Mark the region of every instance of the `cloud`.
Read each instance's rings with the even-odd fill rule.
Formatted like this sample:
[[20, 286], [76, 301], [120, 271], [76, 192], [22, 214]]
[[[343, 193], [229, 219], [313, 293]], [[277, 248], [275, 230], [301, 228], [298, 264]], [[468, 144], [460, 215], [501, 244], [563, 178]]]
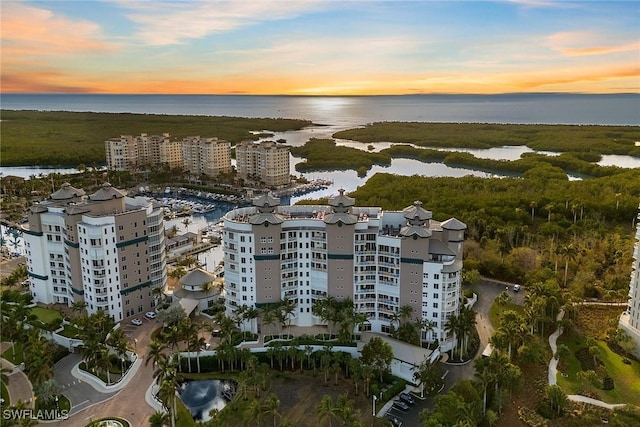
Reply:
[[2, 6], [1, 22], [2, 26], [2, 62], [13, 62], [29, 56], [45, 56], [68, 55], [79, 53], [96, 53], [114, 50], [116, 45], [104, 40], [100, 26], [92, 22], [86, 21], [77, 21], [61, 16], [54, 15], [51, 11], [26, 5], [18, 2], [4, 2]]
[[12, 73], [3, 72], [0, 77], [1, 83], [1, 91], [5, 93], [91, 93], [95, 91], [95, 88], [87, 86], [69, 84], [65, 74], [56, 72], [28, 72]]
[[623, 52], [636, 51], [640, 49], [640, 41], [616, 44], [614, 43], [602, 44], [601, 40], [607, 39], [603, 36], [592, 32], [575, 32], [561, 32], [553, 34], [547, 37], [546, 44], [551, 49], [561, 53], [566, 56], [600, 55]]
[[296, 1], [292, 2], [263, 0], [257, 1], [207, 1], [202, 0], [189, 2], [164, 2], [160, 4], [153, 2], [142, 2], [120, 1], [119, 6], [130, 10], [126, 17], [137, 25], [138, 29], [133, 39], [140, 39], [148, 45], [164, 45], [179, 44], [191, 39], [198, 39], [211, 34], [226, 32], [259, 22], [290, 18], [310, 10], [316, 10], [323, 4], [316, 1]]

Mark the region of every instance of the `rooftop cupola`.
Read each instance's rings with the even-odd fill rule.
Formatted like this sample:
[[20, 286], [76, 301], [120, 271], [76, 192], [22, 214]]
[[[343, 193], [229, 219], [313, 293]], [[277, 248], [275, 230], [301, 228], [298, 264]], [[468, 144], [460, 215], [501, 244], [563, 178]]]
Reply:
[[126, 197], [126, 192], [115, 188], [109, 183], [105, 181], [102, 185], [100, 189], [94, 193], [89, 196], [90, 201], [104, 201], [114, 199], [120, 199]]
[[53, 200], [60, 201], [68, 200], [69, 201], [75, 201], [85, 195], [85, 191], [81, 189], [78, 189], [72, 186], [67, 182], [62, 184], [60, 189], [55, 192], [51, 194], [50, 198]]
[[272, 196], [269, 194], [265, 194], [253, 199], [252, 202], [257, 209], [257, 213], [252, 215], [249, 221], [252, 224], [264, 224], [268, 223], [273, 224], [279, 224], [284, 221], [284, 217], [280, 214], [276, 212], [276, 208], [280, 203], [280, 199]]
[[429, 226], [429, 221], [432, 217], [432, 212], [427, 210], [422, 207], [422, 201], [415, 201], [412, 206], [407, 207], [403, 210], [404, 216], [407, 220], [407, 225], [412, 226]]

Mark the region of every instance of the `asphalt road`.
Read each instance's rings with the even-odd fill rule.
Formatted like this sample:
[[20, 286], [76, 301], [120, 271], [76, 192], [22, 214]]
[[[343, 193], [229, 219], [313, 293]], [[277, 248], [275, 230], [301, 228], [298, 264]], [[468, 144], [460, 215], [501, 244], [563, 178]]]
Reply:
[[[494, 329], [489, 319], [489, 311], [496, 297], [502, 292], [507, 290], [513, 302], [520, 305], [524, 304], [525, 289], [523, 288], [518, 292], [513, 292], [513, 285], [495, 281], [488, 280], [484, 280], [476, 286], [478, 295], [478, 299], [473, 308], [476, 312], [477, 328], [480, 340], [480, 345], [476, 358], [480, 357], [490, 338], [493, 333]], [[432, 409], [434, 404], [434, 398], [426, 398], [423, 400], [415, 399], [416, 403], [407, 412], [392, 408], [388, 413], [402, 421], [404, 427], [412, 427], [421, 425], [420, 421], [419, 414], [423, 409]], [[445, 386], [442, 392], [448, 391], [453, 385], [462, 380], [474, 377], [475, 369], [473, 361], [463, 365], [457, 364], [440, 364], [445, 376], [444, 380]]]

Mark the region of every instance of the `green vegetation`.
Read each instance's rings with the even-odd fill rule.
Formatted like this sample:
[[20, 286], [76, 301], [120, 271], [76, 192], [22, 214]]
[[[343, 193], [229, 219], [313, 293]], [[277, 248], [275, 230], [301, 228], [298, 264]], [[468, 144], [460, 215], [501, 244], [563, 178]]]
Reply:
[[11, 348], [5, 350], [2, 354], [2, 358], [3, 358], [9, 361], [13, 364], [17, 366], [25, 360], [23, 356], [24, 352], [22, 343], [16, 341]]
[[79, 331], [77, 326], [73, 324], [67, 324], [63, 326], [65, 327], [64, 328], [59, 334], [65, 337], [70, 338], [77, 338], [79, 334]]
[[30, 310], [33, 315], [37, 316], [38, 320], [44, 324], [48, 324], [58, 320], [62, 320], [62, 316], [59, 311], [53, 309], [49, 309], [42, 307], [34, 307]]
[[640, 156], [640, 147], [635, 147], [635, 141], [640, 140], [640, 127], [634, 126], [546, 125], [530, 125], [462, 123], [383, 122], [370, 124], [362, 128], [352, 129], [338, 132], [332, 136], [336, 138], [349, 139], [367, 143], [382, 142], [409, 143], [426, 147], [450, 147], [487, 148], [514, 145], [525, 145], [535, 150], [562, 152], [593, 152], [599, 154], [615, 154]]
[[500, 327], [502, 318], [502, 314], [506, 311], [510, 310], [522, 314], [524, 310], [524, 306], [510, 302], [505, 305], [501, 305], [496, 302], [494, 302], [491, 307], [489, 313], [489, 317], [493, 327], [496, 329]]
[[633, 242], [630, 228], [636, 212], [640, 195], [640, 170], [625, 170], [614, 176], [575, 181], [525, 175], [524, 179], [514, 178], [492, 179], [471, 177], [455, 178], [438, 178], [377, 174], [351, 194], [359, 206], [380, 206], [386, 209], [401, 209], [420, 199], [439, 221], [455, 216], [467, 225], [465, 249], [465, 267], [466, 271], [477, 270], [483, 275], [512, 282], [527, 284], [555, 278], [562, 287], [571, 289], [576, 297], [603, 298], [610, 300], [625, 300], [628, 289], [628, 276]]
[[291, 153], [296, 156], [305, 157], [307, 161], [296, 164], [296, 170], [302, 172], [317, 170], [324, 170], [357, 169], [361, 167], [368, 169], [375, 164], [389, 165], [391, 160], [389, 155], [378, 153], [371, 153], [350, 147], [336, 146], [335, 141], [324, 139], [310, 139], [304, 146], [291, 148]]
[[[557, 344], [564, 344], [570, 349], [571, 353], [568, 357], [561, 358], [561, 372], [568, 376], [558, 375], [558, 384], [569, 394], [585, 394], [608, 403], [628, 403], [640, 406], [640, 363], [633, 361], [628, 364], [623, 363], [623, 357], [611, 351], [604, 341], [597, 341], [598, 366], [594, 371], [596, 375], [592, 378], [587, 377], [581, 380], [581, 373], [589, 372], [583, 370], [578, 356], [581, 349], [587, 349], [585, 340], [582, 335], [572, 334], [560, 337]], [[613, 379], [613, 390], [604, 390], [602, 379], [608, 376]]]
[[103, 426], [102, 422], [106, 422], [111, 420], [115, 420], [120, 422], [124, 427], [130, 427], [130, 423], [124, 419], [116, 417], [109, 417], [107, 418], [103, 418], [96, 420], [90, 422], [86, 427], [101, 427]]
[[2, 119], [0, 155], [4, 166], [36, 165], [51, 165], [76, 166], [82, 163], [90, 165], [105, 164], [105, 154], [104, 141], [122, 135], [157, 134], [170, 133], [172, 137], [181, 138], [197, 135], [205, 137], [216, 137], [233, 142], [258, 139], [260, 135], [254, 135], [249, 131], [267, 129], [275, 132], [300, 129], [311, 124], [310, 121], [286, 119], [224, 117], [111, 113], [47, 112], [1, 110]]
[[10, 405], [10, 398], [7, 386], [5, 384], [3, 380], [1, 383], [0, 381], [0, 396], [3, 400], [4, 401], [6, 406]]
[[350, 147], [336, 146], [335, 141], [312, 139], [303, 146], [290, 149], [294, 155], [306, 158], [305, 162], [298, 163], [295, 167], [297, 171], [356, 169], [359, 176], [364, 176], [374, 164], [390, 165], [392, 158], [410, 158], [425, 162], [442, 162], [448, 166], [466, 168], [490, 172], [545, 179], [567, 179], [567, 172], [588, 177], [610, 176], [623, 172], [623, 169], [613, 166], [605, 167], [595, 164], [602, 158], [599, 154], [591, 152], [568, 152], [555, 156], [533, 153], [526, 153], [519, 159], [513, 161], [478, 158], [471, 153], [442, 151], [426, 148], [418, 148], [404, 144], [396, 144], [377, 153], [368, 152]]

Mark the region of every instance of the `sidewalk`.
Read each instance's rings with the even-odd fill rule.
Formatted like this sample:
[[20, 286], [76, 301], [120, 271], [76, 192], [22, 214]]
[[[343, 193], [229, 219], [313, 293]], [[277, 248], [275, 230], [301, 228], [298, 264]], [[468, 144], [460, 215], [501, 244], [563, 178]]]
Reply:
[[[548, 381], [549, 385], [557, 385], [557, 365], [559, 360], [554, 357], [557, 350], [557, 340], [564, 330], [561, 326], [549, 336], [549, 342], [553, 355], [549, 363], [548, 374]], [[567, 397], [570, 401], [586, 403], [596, 406], [612, 410], [616, 408], [625, 406], [625, 404], [609, 404], [605, 402], [581, 395], [568, 395]], [[561, 321], [564, 316], [564, 310], [561, 309], [556, 320]]]
[[[8, 379], [7, 388], [9, 392], [10, 400], [9, 404], [14, 405], [20, 400], [26, 403], [28, 408], [33, 408], [33, 393], [32, 386], [28, 378], [21, 369], [2, 357], [0, 360], [2, 367], [12, 370], [8, 375]], [[0, 353], [2, 353], [6, 350], [11, 348], [11, 343], [2, 342], [4, 343], [0, 343]]]

